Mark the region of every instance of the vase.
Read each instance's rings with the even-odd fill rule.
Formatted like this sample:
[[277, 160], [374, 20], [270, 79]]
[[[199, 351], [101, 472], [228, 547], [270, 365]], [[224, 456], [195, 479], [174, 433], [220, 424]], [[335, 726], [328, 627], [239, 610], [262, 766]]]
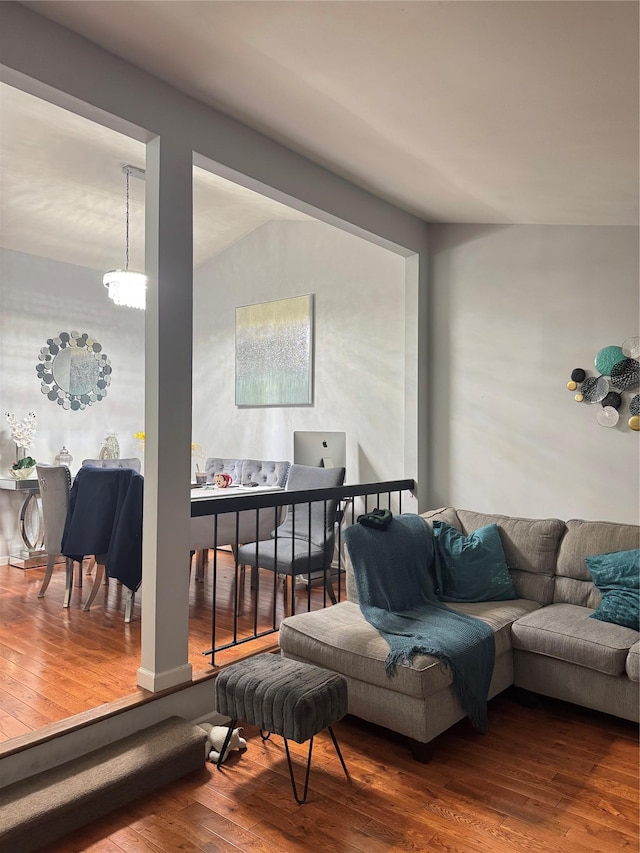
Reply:
[[59, 453], [55, 456], [54, 460], [56, 465], [63, 465], [69, 467], [73, 460], [72, 456], [64, 444]]

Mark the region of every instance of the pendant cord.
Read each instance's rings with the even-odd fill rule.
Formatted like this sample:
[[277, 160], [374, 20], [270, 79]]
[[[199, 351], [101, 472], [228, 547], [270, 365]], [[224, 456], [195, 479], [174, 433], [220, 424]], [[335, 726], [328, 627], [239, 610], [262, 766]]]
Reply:
[[129, 265], [129, 169], [126, 172], [126, 259], [125, 270], [128, 271]]

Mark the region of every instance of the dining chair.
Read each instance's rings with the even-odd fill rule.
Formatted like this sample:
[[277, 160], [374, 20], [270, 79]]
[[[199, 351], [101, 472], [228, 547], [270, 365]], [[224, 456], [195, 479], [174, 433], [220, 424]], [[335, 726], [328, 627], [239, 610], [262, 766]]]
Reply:
[[[116, 468], [131, 468], [137, 472], [141, 472], [141, 460], [136, 457], [128, 457], [130, 458], [90, 459], [85, 459], [81, 462], [83, 467]], [[96, 561], [93, 556], [86, 569], [86, 574], [91, 575], [96, 565]], [[108, 577], [105, 575], [105, 583], [108, 584]]]
[[[332, 603], [337, 603], [330, 576], [335, 540], [335, 529], [339, 499], [331, 498], [326, 500], [312, 501], [289, 506], [285, 518], [272, 535], [272, 539], [242, 545], [237, 551], [237, 559], [240, 566], [249, 565], [252, 571], [252, 587], [257, 587], [260, 568], [271, 571], [283, 577], [285, 614], [290, 615], [293, 604], [293, 588], [296, 576], [322, 571], [324, 575], [324, 587]], [[291, 464], [286, 486], [286, 491], [303, 491], [311, 489], [327, 489], [341, 486], [344, 482], [345, 468], [321, 468]]]
[[[216, 522], [211, 516], [196, 517], [191, 519], [191, 557], [196, 556], [196, 580], [204, 581], [208, 550], [221, 547], [230, 546], [235, 558], [239, 545], [246, 541], [252, 541], [257, 535], [261, 538], [269, 538], [274, 528], [282, 518], [282, 512], [274, 513], [266, 510], [259, 513], [259, 529], [256, 535], [256, 516], [254, 512], [237, 514], [231, 513], [219, 515]], [[241, 486], [266, 486], [281, 489], [285, 487], [291, 462], [239, 458], [227, 459], [216, 457], [208, 457], [205, 466], [207, 481], [211, 483], [217, 473], [228, 473], [234, 485]], [[238, 493], [229, 491], [229, 496]], [[236, 529], [236, 519], [240, 525]], [[228, 528], [232, 528], [231, 535]]]
[[62, 554], [80, 561], [85, 554], [95, 554], [97, 568], [92, 588], [83, 609], [88, 611], [96, 596], [104, 576], [118, 580], [128, 588], [125, 616], [125, 622], [130, 622], [134, 604], [135, 594], [141, 583], [142, 557], [143, 476], [130, 467], [82, 466], [76, 475], [69, 497], [69, 507], [62, 540]]
[[[46, 571], [37, 598], [43, 598], [48, 587], [54, 570], [57, 558], [62, 556], [62, 538], [69, 505], [69, 499], [71, 484], [70, 470], [64, 465], [59, 466], [37, 463], [36, 468], [40, 495], [44, 534], [44, 549], [47, 555]], [[63, 607], [69, 608], [73, 579], [73, 561], [66, 556], [65, 561], [66, 580]], [[81, 565], [79, 570], [80, 586], [82, 582]]]

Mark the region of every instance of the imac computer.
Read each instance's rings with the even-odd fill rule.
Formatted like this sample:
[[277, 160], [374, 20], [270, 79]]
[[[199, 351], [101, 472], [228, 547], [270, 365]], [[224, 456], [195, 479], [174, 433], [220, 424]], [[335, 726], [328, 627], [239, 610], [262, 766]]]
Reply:
[[305, 431], [294, 431], [294, 445], [293, 460], [295, 464], [317, 467], [346, 467], [346, 432]]

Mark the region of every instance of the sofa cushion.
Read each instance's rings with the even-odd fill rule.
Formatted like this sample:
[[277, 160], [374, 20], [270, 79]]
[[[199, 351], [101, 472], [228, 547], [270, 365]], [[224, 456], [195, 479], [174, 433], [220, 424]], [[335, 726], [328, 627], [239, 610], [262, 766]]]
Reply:
[[420, 514], [431, 527], [434, 520], [441, 520], [454, 527], [462, 532], [463, 528], [460, 520], [455, 509], [451, 507], [445, 507], [429, 511]]
[[445, 602], [464, 601], [473, 602], [516, 599], [516, 596], [506, 562], [497, 527], [494, 523], [478, 529], [466, 537], [454, 527], [441, 520], [433, 520], [433, 527], [437, 578], [441, 593], [437, 596]]
[[585, 561], [595, 583], [602, 596], [602, 601], [592, 618], [640, 630], [640, 549], [627, 550], [585, 557]]
[[[423, 698], [451, 685], [451, 676], [447, 666], [436, 658], [426, 655], [416, 655], [411, 665], [405, 664], [397, 666], [393, 677], [389, 679], [385, 672], [385, 662], [390, 648], [376, 629], [365, 620], [358, 605], [348, 600], [323, 610], [298, 614], [284, 619], [280, 626], [279, 645], [287, 655], [319, 665], [358, 680], [418, 698]], [[538, 607], [537, 602], [514, 600], [515, 601], [471, 603], [452, 605], [452, 609], [483, 619], [493, 630], [496, 644], [496, 658], [511, 651], [510, 626], [514, 620]]]
[[459, 510], [458, 514], [463, 526], [463, 532], [468, 533], [486, 524], [495, 523], [498, 527], [508, 567], [512, 569], [550, 576], [554, 576], [557, 552], [565, 529], [564, 521], [556, 519], [532, 519]]
[[640, 682], [640, 639], [630, 648], [625, 664], [625, 671], [630, 680], [637, 683]]
[[531, 652], [562, 660], [615, 676], [623, 674], [629, 649], [638, 640], [638, 633], [629, 628], [591, 619], [592, 609], [569, 604], [552, 604], [518, 619], [511, 627], [513, 648]]
[[452, 525], [466, 535], [493, 522], [497, 525], [506, 559], [516, 593], [520, 599], [535, 600], [542, 604], [549, 604], [553, 601], [556, 557], [565, 528], [564, 522], [557, 519], [531, 519], [461, 510], [446, 507], [421, 514], [429, 524], [439, 518]]
[[600, 605], [601, 596], [593, 582], [585, 560], [587, 556], [638, 548], [640, 544], [640, 527], [635, 525], [573, 519], [566, 522], [566, 532], [561, 542], [557, 561], [554, 603], [568, 603], [596, 609]]

